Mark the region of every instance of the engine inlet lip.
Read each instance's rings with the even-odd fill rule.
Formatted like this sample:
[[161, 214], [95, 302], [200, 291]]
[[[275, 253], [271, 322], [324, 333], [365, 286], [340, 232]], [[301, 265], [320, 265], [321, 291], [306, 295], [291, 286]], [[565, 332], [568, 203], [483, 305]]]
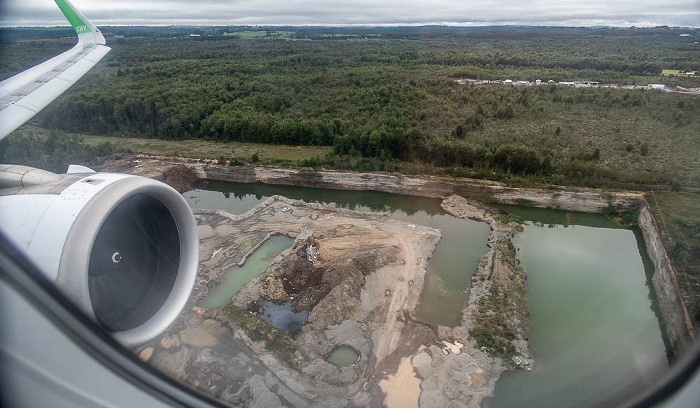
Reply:
[[175, 222], [180, 239], [180, 263], [171, 293], [162, 306], [152, 317], [143, 324], [132, 329], [112, 333], [115, 338], [126, 346], [135, 346], [149, 341], [167, 328], [177, 317], [189, 298], [196, 276], [199, 255], [197, 226], [189, 206], [181, 195], [169, 186], [151, 179], [131, 176], [114, 182], [106, 186], [94, 195], [78, 214], [68, 234], [62, 251], [56, 283], [90, 318], [96, 319], [89, 293], [88, 278], [89, 262], [93, 244], [104, 222], [111, 212], [115, 208], [126, 199], [137, 194], [144, 194], [152, 197], [161, 202], [171, 214]]

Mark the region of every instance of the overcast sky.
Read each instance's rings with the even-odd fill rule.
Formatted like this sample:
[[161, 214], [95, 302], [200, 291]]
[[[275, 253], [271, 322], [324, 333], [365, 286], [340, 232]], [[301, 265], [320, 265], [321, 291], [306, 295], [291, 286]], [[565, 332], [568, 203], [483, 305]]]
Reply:
[[[436, 24], [477, 25], [503, 25], [507, 24], [589, 26], [599, 25], [624, 26], [650, 26], [663, 25], [700, 27], [700, 0], [429, 0], [357, 0], [349, 1], [317, 0], [215, 0], [211, 1], [189, 0], [72, 0], [74, 4], [96, 25], [152, 25], [175, 24], [234, 25], [409, 25]], [[0, 25], [66, 25], [58, 8], [52, 0], [0, 0]]]

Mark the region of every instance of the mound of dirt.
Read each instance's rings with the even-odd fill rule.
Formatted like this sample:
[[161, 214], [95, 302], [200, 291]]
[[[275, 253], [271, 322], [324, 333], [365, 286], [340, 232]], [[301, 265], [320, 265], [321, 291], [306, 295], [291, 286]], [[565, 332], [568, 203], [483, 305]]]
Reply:
[[194, 183], [199, 179], [196, 173], [190, 168], [184, 165], [175, 165], [165, 170], [164, 175], [164, 182], [172, 187], [180, 193], [191, 190]]

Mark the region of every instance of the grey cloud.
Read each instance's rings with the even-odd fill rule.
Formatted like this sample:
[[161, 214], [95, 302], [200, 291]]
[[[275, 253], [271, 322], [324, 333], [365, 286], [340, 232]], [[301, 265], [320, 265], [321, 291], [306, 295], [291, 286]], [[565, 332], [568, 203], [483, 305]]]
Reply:
[[[105, 0], [97, 1], [73, 0], [92, 21], [99, 25], [120, 24], [219, 24], [302, 25], [447, 24], [471, 24], [482, 25], [497, 24], [596, 25], [600, 24], [615, 25], [675, 25], [700, 26], [700, 9], [696, 0], [648, 0], [628, 1], [594, 0], [583, 2], [568, 0], [512, 0], [469, 2], [462, 0], [389, 0], [381, 2], [374, 0], [345, 1], [337, 3], [327, 0], [266, 0], [260, 1], [226, 0], [204, 1], [178, 0]], [[49, 0], [26, 0], [20, 3], [7, 4], [1, 19], [3, 24], [64, 24], [57, 8]]]

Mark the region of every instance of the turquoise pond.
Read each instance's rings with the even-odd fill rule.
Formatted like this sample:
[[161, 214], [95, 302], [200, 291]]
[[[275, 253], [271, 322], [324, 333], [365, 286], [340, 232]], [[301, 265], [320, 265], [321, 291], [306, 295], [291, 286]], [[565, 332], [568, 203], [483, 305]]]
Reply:
[[262, 273], [272, 262], [276, 256], [286, 249], [290, 248], [294, 240], [286, 237], [278, 236], [274, 236], [269, 239], [258, 249], [251, 255], [241, 267], [233, 266], [226, 270], [222, 283], [218, 286], [206, 297], [202, 301], [201, 306], [208, 309], [214, 309], [222, 306], [227, 302], [241, 289], [253, 279]]

